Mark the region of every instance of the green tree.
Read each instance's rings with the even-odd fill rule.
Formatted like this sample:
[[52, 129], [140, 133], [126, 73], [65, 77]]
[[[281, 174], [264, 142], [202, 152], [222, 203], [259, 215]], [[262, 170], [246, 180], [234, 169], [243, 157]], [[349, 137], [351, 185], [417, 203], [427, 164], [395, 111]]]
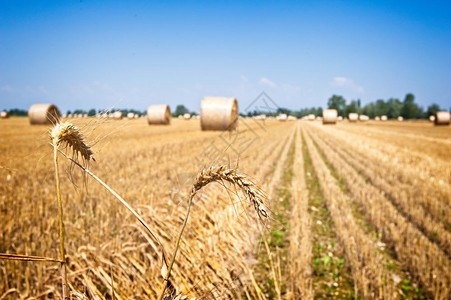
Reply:
[[332, 95], [332, 96], [328, 101], [328, 108], [331, 109], [336, 109], [338, 113], [338, 115], [343, 116], [345, 112], [346, 102], [345, 98], [341, 97], [343, 96], [336, 95]]
[[20, 109], [14, 108], [16, 109], [10, 109], [9, 112], [10, 116], [27, 116], [28, 112], [27, 110]]
[[409, 93], [405, 96], [404, 103], [403, 101], [401, 112], [401, 116], [406, 119], [412, 119], [417, 118], [421, 116], [422, 110], [415, 102], [415, 97], [413, 94]]
[[436, 112], [441, 110], [438, 104], [432, 103], [434, 104], [429, 105], [425, 113], [425, 117], [427, 118], [432, 115], [435, 115]]
[[177, 105], [175, 112], [173, 114], [174, 117], [178, 117], [180, 115], [184, 115], [185, 113], [189, 113], [189, 110], [183, 105]]
[[386, 114], [388, 118], [396, 118], [400, 116], [403, 105], [399, 100], [400, 99], [390, 98], [387, 102], [387, 107]]
[[366, 105], [365, 105], [362, 110], [362, 113], [370, 117], [370, 118], [374, 118], [376, 115], [376, 104], [374, 103], [370, 103]]
[[88, 112], [88, 116], [95, 116], [96, 114], [96, 110], [94, 109], [90, 109]]
[[344, 116], [347, 117], [349, 113], [360, 113], [360, 100], [353, 100], [349, 103], [351, 104], [346, 105], [344, 112]]
[[386, 102], [384, 100], [380, 99], [376, 101], [375, 106], [375, 116], [378, 116], [387, 115], [388, 111], [388, 107]]

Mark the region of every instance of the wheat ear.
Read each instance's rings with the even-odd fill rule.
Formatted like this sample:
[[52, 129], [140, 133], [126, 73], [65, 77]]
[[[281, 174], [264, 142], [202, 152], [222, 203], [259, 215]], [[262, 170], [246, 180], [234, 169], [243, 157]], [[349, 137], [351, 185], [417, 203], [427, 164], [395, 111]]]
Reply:
[[58, 211], [59, 229], [60, 251], [61, 269], [62, 291], [62, 299], [68, 299], [67, 290], [67, 276], [65, 259], [64, 238], [64, 234], [63, 213], [60, 186], [60, 182], [58, 160], [58, 153], [59, 147], [65, 144], [73, 148], [75, 157], [79, 152], [83, 158], [89, 160], [92, 156], [87, 154], [87, 149], [92, 152], [89, 147], [84, 141], [76, 126], [75, 126], [67, 122], [65, 123], [57, 123], [51, 131], [51, 141], [54, 151], [54, 162], [56, 186], [56, 190]]
[[178, 236], [173, 254], [168, 268], [161, 273], [164, 279], [162, 290], [159, 295], [158, 300], [162, 300], [164, 296], [175, 259], [179, 248], [180, 242], [188, 220], [193, 199], [198, 191], [207, 185], [213, 182], [228, 182], [236, 186], [242, 190], [246, 197], [253, 206], [260, 220], [266, 219], [268, 215], [267, 209], [265, 207], [264, 201], [266, 198], [262, 190], [257, 185], [247, 178], [247, 176], [241, 174], [237, 174], [235, 169], [232, 169], [225, 166], [213, 166], [209, 168], [202, 170], [198, 175], [192, 188], [188, 201], [188, 206], [185, 218], [180, 232]]

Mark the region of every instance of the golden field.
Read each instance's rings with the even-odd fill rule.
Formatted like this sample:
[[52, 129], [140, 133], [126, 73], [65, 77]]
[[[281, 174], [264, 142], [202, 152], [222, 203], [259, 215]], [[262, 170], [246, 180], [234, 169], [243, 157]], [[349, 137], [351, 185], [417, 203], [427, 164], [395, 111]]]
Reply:
[[[109, 121], [87, 118], [72, 120], [81, 130], [92, 147], [96, 161], [89, 164], [89, 169], [119, 193], [149, 224], [171, 256], [188, 207], [188, 197], [197, 173], [213, 165], [224, 165], [246, 175], [266, 193], [270, 217], [262, 222], [244, 195], [226, 182], [213, 183], [200, 190], [195, 198], [170, 279], [173, 286], [171, 300], [180, 295], [201, 299], [311, 299], [315, 298], [410, 299], [447, 299], [451, 293], [450, 255], [451, 251], [451, 126], [435, 127], [429, 122], [394, 122], [340, 123], [326, 126], [318, 122], [241, 119], [238, 133], [201, 131], [199, 121], [173, 119], [170, 126], [148, 126], [146, 119]], [[64, 217], [67, 278], [72, 299], [156, 299], [163, 284], [161, 275], [162, 257], [158, 244], [117, 200], [101, 186], [60, 155], [61, 187]], [[9, 118], [0, 122], [0, 253], [24, 254], [58, 259], [59, 255], [58, 219], [52, 147], [50, 143], [49, 126], [29, 126], [27, 118]], [[0, 299], [34, 299], [59, 298], [61, 291], [59, 263], [0, 260]]]

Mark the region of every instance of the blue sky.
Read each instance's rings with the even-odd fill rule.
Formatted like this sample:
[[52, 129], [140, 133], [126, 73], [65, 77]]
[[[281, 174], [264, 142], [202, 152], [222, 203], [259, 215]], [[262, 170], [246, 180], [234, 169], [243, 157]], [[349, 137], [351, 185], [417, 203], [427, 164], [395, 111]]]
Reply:
[[19, 108], [27, 109], [34, 102], [49, 102], [57, 104], [62, 111], [77, 109], [106, 108], [110, 107], [144, 109], [150, 104], [167, 103], [174, 109], [177, 104], [185, 104], [189, 109], [198, 111], [201, 99], [206, 96], [236, 96], [243, 110], [260, 92], [265, 91], [279, 106], [294, 109], [325, 105], [332, 94], [342, 95], [348, 100], [360, 98], [363, 104], [380, 99], [394, 97], [403, 99], [406, 93], [413, 92], [419, 105], [426, 106], [434, 102], [445, 108], [451, 107], [451, 1], [295, 1], [291, 2], [265, 1], [229, 1], [225, 2], [175, 1], [4, 1], [0, 2], [0, 109]]

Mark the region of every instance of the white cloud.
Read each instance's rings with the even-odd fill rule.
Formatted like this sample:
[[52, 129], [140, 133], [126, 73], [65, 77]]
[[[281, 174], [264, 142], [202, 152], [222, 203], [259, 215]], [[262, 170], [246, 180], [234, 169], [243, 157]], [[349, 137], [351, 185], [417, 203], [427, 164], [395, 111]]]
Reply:
[[39, 86], [38, 91], [44, 95], [48, 95], [48, 93], [47, 89], [43, 86]]
[[331, 83], [332, 86], [336, 87], [347, 88], [357, 93], [364, 93], [365, 91], [363, 87], [356, 84], [354, 82], [352, 79], [344, 77], [334, 77], [332, 82]]
[[6, 92], [11, 93], [13, 90], [11, 86], [9, 85], [5, 85], [1, 87], [0, 86], [0, 90]]
[[267, 78], [264, 77], [259, 80], [259, 83], [270, 87], [276, 87], [277, 85], [276, 83], [272, 81]]

